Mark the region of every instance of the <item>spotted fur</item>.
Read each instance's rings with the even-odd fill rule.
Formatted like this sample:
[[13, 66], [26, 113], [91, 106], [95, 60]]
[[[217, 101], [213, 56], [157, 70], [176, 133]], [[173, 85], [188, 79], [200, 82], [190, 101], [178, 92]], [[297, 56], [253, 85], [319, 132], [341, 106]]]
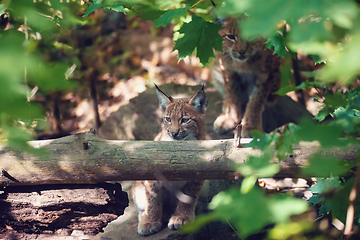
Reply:
[[265, 39], [260, 38], [249, 41], [243, 39], [239, 33], [238, 19], [230, 19], [225, 22], [224, 28], [218, 32], [223, 38], [223, 52], [218, 54], [217, 62], [213, 68], [215, 80], [223, 82], [225, 87], [225, 98], [223, 106], [223, 113], [214, 121], [214, 130], [220, 133], [224, 133], [234, 129], [240, 122], [242, 125], [242, 136], [251, 136], [250, 131], [254, 129], [262, 131], [262, 113], [265, 107], [266, 103], [276, 101], [276, 96], [272, 94], [280, 88], [280, 68], [281, 58], [273, 54], [273, 52], [265, 47]]
[[[163, 188], [164, 184], [169, 185], [173, 187], [172, 192], [177, 191], [184, 195], [188, 201], [178, 201], [175, 211], [168, 222], [169, 229], [178, 229], [184, 224], [194, 217], [195, 205], [204, 181], [175, 182], [177, 183], [158, 181], [136, 181], [131, 190], [131, 196], [139, 212], [138, 234], [146, 236], [155, 233], [161, 230], [163, 225], [163, 192]], [[201, 140], [205, 139], [205, 130], [203, 118], [207, 104], [207, 98], [203, 88], [199, 91], [190, 99], [174, 99], [163, 92], [156, 86], [157, 94], [163, 114], [163, 126], [161, 132], [155, 137], [155, 141], [176, 141]]]

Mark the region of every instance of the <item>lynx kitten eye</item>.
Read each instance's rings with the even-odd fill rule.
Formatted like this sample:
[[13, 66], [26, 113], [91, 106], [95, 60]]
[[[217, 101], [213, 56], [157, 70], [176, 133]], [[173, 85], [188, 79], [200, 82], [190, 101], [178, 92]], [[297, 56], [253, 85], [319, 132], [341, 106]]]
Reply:
[[190, 121], [190, 118], [188, 117], [184, 117], [180, 119], [180, 122], [181, 124], [186, 123]]
[[170, 117], [166, 117], [164, 118], [166, 122], [170, 123], [171, 122], [171, 118]]
[[230, 41], [236, 41], [237, 39], [236, 35], [230, 34], [228, 35], [226, 35], [225, 38]]

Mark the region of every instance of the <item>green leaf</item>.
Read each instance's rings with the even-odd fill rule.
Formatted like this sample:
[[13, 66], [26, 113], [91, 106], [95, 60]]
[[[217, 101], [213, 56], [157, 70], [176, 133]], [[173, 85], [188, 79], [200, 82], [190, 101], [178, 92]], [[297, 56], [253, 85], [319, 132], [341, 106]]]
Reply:
[[338, 26], [342, 27], [343, 28], [351, 28], [354, 24], [353, 20], [357, 17], [358, 13], [357, 9], [358, 7], [356, 3], [352, 1], [344, 0], [346, 1], [327, 1], [327, 7], [322, 10], [324, 10], [324, 14], [328, 16], [331, 16], [331, 20]]
[[113, 11], [122, 13], [126, 14], [124, 6], [123, 7], [122, 3], [118, 3], [114, 5], [107, 6], [106, 9], [113, 10]]
[[325, 120], [326, 117], [330, 115], [331, 111], [327, 108], [323, 108], [325, 109], [320, 110], [316, 116], [314, 118], [320, 122], [323, 122], [321, 121]]
[[267, 198], [264, 193], [260, 190], [256, 188], [252, 188], [251, 191], [245, 194], [241, 193], [238, 189], [231, 189], [226, 192], [222, 192], [215, 196], [209, 205], [210, 208], [214, 210], [213, 214], [214, 213], [217, 219], [224, 221], [228, 220], [235, 225], [240, 234], [245, 237], [249, 235], [258, 231], [270, 223], [271, 223], [272, 219], [271, 213], [268, 208]]
[[270, 150], [266, 151], [259, 157], [254, 156], [250, 156], [248, 161], [238, 165], [237, 171], [238, 171], [244, 176], [250, 176], [254, 175], [258, 177], [258, 178], [267, 177], [271, 177], [276, 174], [279, 170], [280, 168], [278, 164], [273, 163], [269, 162], [273, 159], [273, 153]]
[[264, 150], [270, 145], [271, 141], [271, 135], [263, 133], [263, 132], [258, 131], [254, 131], [252, 132], [253, 136], [253, 140], [248, 144], [248, 147], [251, 147], [257, 149]]
[[249, 192], [255, 185], [258, 179], [255, 175], [249, 175], [251, 176], [246, 177], [242, 180], [241, 187], [240, 189], [241, 193], [245, 194]]
[[185, 14], [190, 7], [189, 3], [187, 6], [182, 8], [172, 9], [167, 11], [157, 19], [154, 22], [154, 27], [164, 26], [164, 27], [168, 25], [174, 18], [179, 17]]
[[290, 85], [282, 88], [277, 91], [276, 94], [281, 96], [285, 96], [288, 92], [295, 91], [305, 88], [305, 82], [302, 82], [300, 85], [296, 86], [294, 86]]
[[360, 70], [360, 65], [358, 64], [360, 61], [360, 55], [354, 53], [360, 52], [360, 32], [359, 32], [351, 37], [351, 40], [342, 45], [344, 50], [334, 53], [332, 61], [325, 65], [321, 72], [319, 72], [319, 77], [324, 81], [328, 82], [332, 82], [336, 81], [344, 85], [352, 83], [355, 77], [359, 74]]
[[218, 220], [217, 219], [215, 215], [216, 214], [210, 213], [209, 214], [197, 216], [194, 220], [184, 225], [180, 230], [181, 233], [190, 234], [195, 233], [201, 229], [201, 228], [207, 224], [216, 220]]
[[343, 130], [346, 134], [350, 134], [355, 132], [356, 130], [356, 126], [358, 122], [359, 118], [354, 114], [355, 112], [351, 109], [347, 110], [343, 107], [339, 107], [334, 111], [333, 116], [337, 118], [333, 124], [335, 124], [341, 126]]
[[278, 240], [281, 239], [292, 239], [303, 235], [303, 233], [310, 232], [313, 228], [313, 224], [311, 221], [303, 220], [299, 220], [301, 221], [286, 223], [279, 224], [275, 226], [273, 227], [275, 228], [270, 229], [268, 235], [266, 239]]
[[192, 19], [189, 23], [184, 23], [184, 25], [179, 29], [179, 33], [185, 34], [181, 38], [177, 40], [173, 50], [178, 50], [179, 60], [183, 59], [187, 56], [190, 56], [196, 49], [196, 55], [200, 60], [201, 64], [205, 65], [214, 54], [213, 49], [221, 51], [222, 47], [222, 43], [223, 39], [218, 33], [221, 28], [219, 25], [206, 21], [202, 18], [193, 14]]
[[68, 69], [68, 64], [65, 62], [57, 62], [47, 63], [41, 62], [40, 57], [38, 61], [27, 67], [27, 73], [28, 81], [33, 84], [38, 85], [41, 91], [46, 92], [58, 90], [63, 90], [67, 88], [76, 86], [75, 82], [71, 81], [70, 79], [66, 80], [65, 78], [65, 74]]
[[317, 88], [319, 88], [323, 86], [323, 83], [317, 82], [311, 82], [307, 80], [304, 82], [303, 82], [297, 86], [289, 85], [278, 90], [276, 93], [277, 94], [281, 96], [285, 96], [288, 92], [295, 91], [302, 89], [310, 89], [314, 87]]
[[14, 147], [21, 150], [32, 151], [33, 149], [27, 142], [33, 139], [31, 135], [23, 129], [17, 127], [9, 126], [2, 126], [2, 135], [6, 141], [3, 140], [2, 143], [8, 145], [6, 146]]
[[[343, 185], [342, 189], [341, 189], [335, 193], [337, 194], [333, 194], [328, 201], [331, 205], [332, 215], [333, 218], [337, 218], [345, 224], [346, 220], [347, 212], [349, 205], [349, 196], [351, 191], [354, 186], [354, 183], [355, 177], [352, 177], [352, 178], [345, 182]], [[360, 206], [360, 202], [359, 198], [356, 198], [354, 205], [355, 206], [355, 210], [354, 217], [357, 218], [359, 217]]]
[[283, 223], [288, 222], [291, 215], [300, 214], [308, 209], [308, 205], [305, 201], [285, 195], [275, 196], [267, 196], [260, 188], [251, 188], [251, 190], [245, 193], [242, 192], [234, 188], [228, 190], [225, 192], [221, 192], [215, 196], [209, 205], [210, 209], [213, 209], [212, 216], [214, 219], [221, 220], [225, 222], [230, 222], [235, 225], [241, 236], [245, 238], [251, 234], [257, 232], [266, 226], [271, 223]]
[[89, 14], [94, 12], [96, 10], [102, 7], [102, 4], [94, 3], [92, 4], [88, 7], [84, 13], [83, 17], [85, 17], [89, 15]]
[[339, 107], [346, 107], [347, 103], [347, 100], [346, 100], [344, 95], [339, 93], [335, 93], [331, 94], [326, 94], [324, 95], [325, 99], [324, 102], [326, 105], [328, 107], [334, 110], [338, 108]]
[[340, 147], [348, 145], [352, 141], [344, 139], [340, 139], [341, 134], [342, 130], [342, 127], [337, 125], [317, 124], [315, 122], [305, 118], [301, 120], [299, 125], [300, 127], [298, 134], [301, 140], [306, 141], [319, 141], [322, 146], [326, 148], [337, 146], [335, 147]]
[[293, 153], [293, 145], [298, 144], [299, 142], [297, 132], [299, 128], [299, 127], [293, 124], [290, 124], [285, 127], [283, 132], [281, 133], [274, 132], [272, 135], [272, 140], [274, 144], [275, 153], [279, 161], [285, 159], [288, 155]]
[[323, 20], [319, 21], [314, 21], [310, 18], [306, 18], [306, 19], [301, 22], [302, 23], [297, 23], [292, 25], [292, 31], [289, 32], [289, 40], [293, 42], [293, 43], [304, 42], [325, 42], [331, 40], [332, 34], [326, 29], [326, 25], [329, 24], [328, 22]]
[[306, 175], [310, 177], [317, 177], [328, 178], [334, 176], [339, 176], [349, 170], [349, 166], [345, 165], [344, 161], [338, 159], [334, 157], [328, 156], [330, 157], [323, 156], [323, 154], [316, 154], [310, 157], [308, 166], [302, 169], [302, 172]]
[[274, 49], [274, 54], [278, 54], [281, 57], [285, 57], [285, 55], [287, 52], [286, 48], [285, 43], [284, 37], [282, 33], [278, 31], [276, 31], [276, 33], [272, 36], [267, 39], [266, 43], [266, 47], [269, 49]]
[[326, 192], [332, 191], [339, 188], [341, 183], [338, 177], [331, 177], [329, 178], [322, 179], [322, 178], [317, 179], [317, 180], [316, 184], [315, 184], [308, 189], [313, 193], [320, 194], [328, 193]]
[[270, 212], [272, 216], [272, 220], [277, 223], [283, 223], [287, 222], [290, 217], [290, 216], [300, 214], [304, 212], [308, 209], [308, 205], [304, 200], [296, 198], [291, 197], [287, 195], [276, 195], [272, 197], [269, 200], [268, 204]]

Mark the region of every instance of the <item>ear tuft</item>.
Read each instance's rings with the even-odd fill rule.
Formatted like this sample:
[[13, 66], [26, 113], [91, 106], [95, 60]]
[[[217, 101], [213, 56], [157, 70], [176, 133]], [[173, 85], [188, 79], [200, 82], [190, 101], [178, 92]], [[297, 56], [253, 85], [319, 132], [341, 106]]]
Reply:
[[156, 84], [154, 84], [156, 88], [156, 90], [157, 96], [159, 100], [160, 106], [161, 107], [163, 111], [165, 111], [169, 103], [173, 101], [173, 98], [167, 95], [161, 90], [159, 88]]
[[222, 27], [226, 26], [227, 22], [227, 19], [223, 17], [216, 17], [215, 19], [215, 23], [221, 26]]
[[189, 104], [193, 106], [196, 111], [202, 114], [204, 114], [208, 103], [206, 94], [204, 90], [204, 84], [201, 89], [189, 100]]

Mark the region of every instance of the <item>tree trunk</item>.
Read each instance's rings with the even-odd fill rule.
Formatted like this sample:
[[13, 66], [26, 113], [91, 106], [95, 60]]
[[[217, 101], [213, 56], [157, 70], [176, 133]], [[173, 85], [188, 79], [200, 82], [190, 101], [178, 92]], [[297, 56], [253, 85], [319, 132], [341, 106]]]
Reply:
[[[241, 148], [233, 148], [233, 140], [178, 141], [173, 142], [135, 141], [117, 141], [100, 139], [90, 132], [86, 132], [53, 140], [32, 141], [30, 144], [38, 154], [32, 154], [0, 148], [0, 166], [2, 173], [0, 186], [13, 185], [22, 185], [88, 183], [97, 183], [107, 181], [137, 180], [146, 179], [188, 180], [201, 179], [230, 179], [240, 175], [234, 171], [233, 163], [242, 163], [247, 160], [249, 155], [259, 155], [260, 151], [245, 146], [250, 139], [241, 139]], [[294, 153], [289, 155], [286, 160], [281, 161], [280, 166], [281, 170], [276, 177], [302, 177], [299, 169], [305, 166], [310, 155], [314, 153], [319, 149], [319, 145], [315, 142], [308, 143], [304, 142], [294, 148]], [[359, 146], [355, 146], [344, 151], [333, 150], [327, 153], [335, 155], [347, 160], [354, 160]]]

